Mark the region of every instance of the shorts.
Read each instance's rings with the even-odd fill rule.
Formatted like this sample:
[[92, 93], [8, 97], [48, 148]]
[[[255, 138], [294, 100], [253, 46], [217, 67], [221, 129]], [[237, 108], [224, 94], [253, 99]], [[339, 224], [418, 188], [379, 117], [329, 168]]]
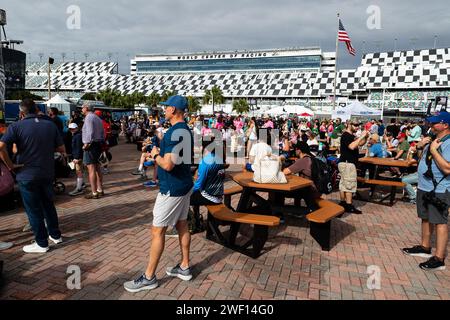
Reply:
[[353, 163], [349, 163], [343, 162], [338, 164], [338, 167], [341, 178], [340, 179], [339, 190], [342, 192], [352, 193], [356, 193], [357, 189], [357, 174], [356, 167]]
[[448, 224], [448, 218], [449, 212], [448, 212], [450, 201], [450, 194], [448, 191], [445, 193], [436, 193], [436, 197], [441, 200], [447, 204], [445, 211], [440, 211], [436, 206], [431, 203], [427, 203], [427, 202], [424, 198], [425, 195], [429, 193], [418, 189], [417, 192], [417, 196], [416, 200], [417, 204], [417, 212], [420, 219], [429, 221], [429, 223], [434, 224]]
[[77, 174], [79, 173], [83, 173], [83, 161], [81, 160], [79, 160], [78, 163], [75, 164], [75, 170]]
[[187, 194], [180, 197], [172, 197], [169, 195], [164, 195], [160, 193], [157, 196], [153, 211], [153, 226], [160, 228], [174, 226], [180, 221], [187, 221], [189, 211], [191, 194], [192, 194], [192, 190]]
[[84, 150], [83, 163], [86, 165], [92, 165], [99, 164], [99, 159], [102, 153], [102, 148], [100, 143], [92, 143], [88, 149]]
[[341, 137], [339, 137], [335, 139], [331, 139], [331, 147], [335, 147], [339, 149], [341, 144]]

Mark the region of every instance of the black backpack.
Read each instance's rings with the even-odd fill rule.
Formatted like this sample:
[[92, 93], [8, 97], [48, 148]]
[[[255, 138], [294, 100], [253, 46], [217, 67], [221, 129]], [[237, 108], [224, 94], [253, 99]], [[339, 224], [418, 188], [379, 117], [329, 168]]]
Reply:
[[328, 164], [316, 157], [312, 157], [312, 178], [318, 191], [322, 194], [332, 194], [333, 188], [331, 180], [332, 176], [331, 174], [331, 170]]

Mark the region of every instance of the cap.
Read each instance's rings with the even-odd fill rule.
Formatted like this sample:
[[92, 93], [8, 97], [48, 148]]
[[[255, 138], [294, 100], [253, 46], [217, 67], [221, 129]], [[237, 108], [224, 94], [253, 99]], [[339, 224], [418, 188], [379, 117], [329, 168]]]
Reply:
[[446, 112], [440, 112], [440, 113], [432, 117], [427, 118], [426, 121], [433, 124], [434, 123], [445, 123], [450, 124], [450, 113]]
[[407, 137], [405, 133], [400, 133], [397, 138], [397, 139], [406, 138]]
[[78, 127], [79, 126], [75, 123], [70, 123], [68, 127], [70, 129], [77, 129]]
[[96, 110], [95, 113], [97, 116], [101, 117], [103, 113], [102, 112], [101, 110]]
[[186, 98], [182, 96], [178, 95], [174, 96], [171, 96], [166, 102], [162, 102], [161, 104], [167, 106], [175, 107], [176, 108], [183, 111], [186, 111], [188, 107], [188, 103]]

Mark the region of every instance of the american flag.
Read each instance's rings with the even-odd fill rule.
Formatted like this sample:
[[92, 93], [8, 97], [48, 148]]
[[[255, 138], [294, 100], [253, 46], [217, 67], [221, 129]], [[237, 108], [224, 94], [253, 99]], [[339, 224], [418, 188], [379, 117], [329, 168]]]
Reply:
[[356, 55], [356, 50], [352, 47], [351, 40], [348, 34], [343, 25], [341, 20], [339, 18], [339, 25], [338, 40], [342, 42], [345, 42], [349, 53], [350, 54], [354, 56]]

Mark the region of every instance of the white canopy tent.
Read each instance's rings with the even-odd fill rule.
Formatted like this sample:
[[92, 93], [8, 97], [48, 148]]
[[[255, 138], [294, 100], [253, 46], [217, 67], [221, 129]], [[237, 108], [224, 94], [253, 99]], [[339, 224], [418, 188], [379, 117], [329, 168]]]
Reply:
[[302, 106], [296, 105], [288, 105], [284, 106], [276, 107], [265, 112], [266, 114], [274, 116], [280, 116], [284, 115], [287, 116], [290, 114], [295, 114], [299, 115], [304, 114], [309, 114], [310, 116], [314, 116], [314, 112], [312, 110]]
[[352, 116], [367, 117], [381, 117], [381, 111], [369, 107], [365, 105], [358, 101], [356, 101], [345, 107], [337, 107], [333, 113], [333, 119], [340, 118], [344, 121], [349, 120]]
[[69, 102], [61, 97], [60, 95], [56, 95], [48, 101], [46, 103], [47, 107], [50, 108], [54, 107], [61, 111], [65, 113], [63, 114], [70, 115], [70, 102]]

